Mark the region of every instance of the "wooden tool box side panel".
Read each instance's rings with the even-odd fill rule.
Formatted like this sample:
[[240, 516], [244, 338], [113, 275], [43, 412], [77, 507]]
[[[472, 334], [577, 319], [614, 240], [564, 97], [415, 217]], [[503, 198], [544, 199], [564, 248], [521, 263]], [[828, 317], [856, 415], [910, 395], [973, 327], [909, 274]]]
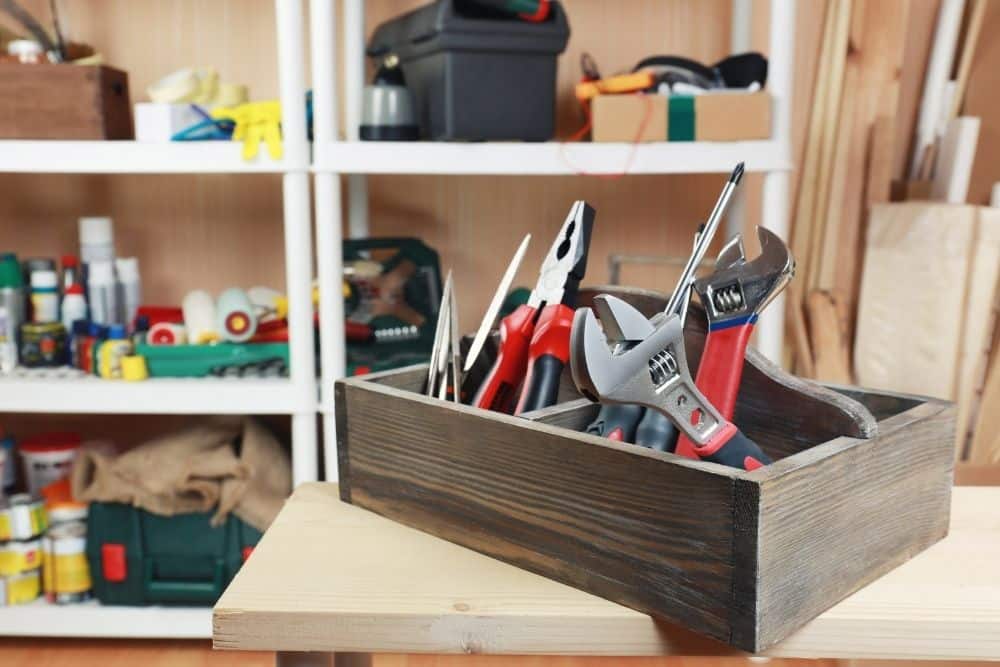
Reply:
[[[758, 628], [755, 651], [766, 649], [844, 598], [947, 535], [950, 514], [955, 408], [939, 401], [929, 401], [880, 422], [878, 435], [870, 440], [840, 438], [773, 465], [761, 488], [758, 572], [737, 574], [737, 579], [753, 574], [759, 579]], [[910, 399], [901, 396], [901, 405], [910, 405]]]
[[736, 473], [697, 462], [670, 462], [664, 455], [515, 418], [433, 400], [391, 387], [352, 380], [337, 382], [337, 417], [342, 499], [429, 533], [634, 608], [673, 619], [698, 632], [729, 642], [731, 633], [734, 521], [737, 516]]

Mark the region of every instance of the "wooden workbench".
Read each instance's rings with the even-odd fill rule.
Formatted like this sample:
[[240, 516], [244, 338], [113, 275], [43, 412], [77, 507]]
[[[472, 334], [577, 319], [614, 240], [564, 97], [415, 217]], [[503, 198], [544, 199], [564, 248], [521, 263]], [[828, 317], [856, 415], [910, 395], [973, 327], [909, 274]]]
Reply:
[[[339, 501], [336, 485], [316, 483], [299, 487], [214, 610], [214, 643], [217, 648], [274, 650], [280, 652], [548, 654], [557, 655], [728, 655], [731, 649], [639, 613], [395, 523]], [[831, 609], [770, 651], [767, 655], [806, 658], [867, 658], [967, 660], [1000, 659], [1000, 487], [955, 488], [950, 533], [946, 539]], [[283, 664], [296, 663], [290, 653]]]

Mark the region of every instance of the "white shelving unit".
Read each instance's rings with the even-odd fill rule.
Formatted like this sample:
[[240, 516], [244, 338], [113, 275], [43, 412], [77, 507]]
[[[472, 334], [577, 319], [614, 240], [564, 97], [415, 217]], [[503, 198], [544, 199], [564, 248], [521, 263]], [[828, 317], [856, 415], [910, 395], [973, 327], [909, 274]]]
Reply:
[[210, 638], [212, 634], [212, 608], [144, 607], [102, 606], [95, 602], [66, 606], [52, 605], [40, 599], [27, 605], [0, 608], [0, 636], [73, 637], [106, 638], [158, 638], [201, 639]]
[[[333, 382], [344, 374], [343, 305], [335, 286], [341, 281], [342, 201], [340, 174], [348, 175], [349, 203], [349, 228], [353, 236], [363, 234], [367, 227], [366, 174], [513, 175], [571, 175], [583, 173], [619, 173], [629, 164], [628, 174], [728, 173], [739, 160], [746, 161], [748, 170], [765, 173], [762, 209], [764, 223], [780, 236], [788, 238], [789, 172], [792, 167], [790, 127], [794, 46], [795, 0], [772, 0], [770, 12], [768, 89], [774, 101], [771, 140], [727, 143], [704, 142], [647, 144], [636, 147], [622, 144], [498, 143], [464, 144], [428, 142], [383, 143], [358, 141], [364, 57], [364, 0], [344, 0], [342, 39], [338, 39], [333, 0], [310, 0], [314, 119], [314, 165], [318, 275], [321, 286], [331, 286], [320, 290], [321, 386], [320, 408], [324, 418], [326, 479], [337, 479]], [[783, 341], [784, 297], [779, 297], [758, 320], [756, 345], [773, 360], [780, 362]], [[347, 132], [345, 141], [337, 137], [338, 117], [336, 45], [342, 43], [344, 60], [344, 104]], [[734, 0], [735, 13], [748, 17], [750, 0]], [[746, 35], [734, 30], [734, 43], [746, 42]]]
[[[263, 149], [255, 161], [243, 162], [237, 142], [147, 144], [132, 142], [34, 141], [0, 141], [0, 173], [45, 173], [166, 174], [189, 173], [282, 173], [286, 282], [289, 300], [290, 378], [284, 379], [153, 379], [133, 384], [82, 377], [57, 377], [43, 373], [20, 373], [0, 380], [0, 413], [184, 414], [286, 414], [291, 416], [294, 483], [318, 479], [318, 453], [316, 421], [318, 397], [315, 369], [311, 295], [312, 265], [311, 208], [309, 181], [310, 153], [305, 124], [304, 21], [302, 0], [275, 0], [279, 82], [282, 109], [284, 158], [273, 162]], [[95, 604], [56, 606], [40, 601], [26, 606], [0, 607], [0, 636], [47, 636], [211, 638], [211, 608], [105, 607]]]

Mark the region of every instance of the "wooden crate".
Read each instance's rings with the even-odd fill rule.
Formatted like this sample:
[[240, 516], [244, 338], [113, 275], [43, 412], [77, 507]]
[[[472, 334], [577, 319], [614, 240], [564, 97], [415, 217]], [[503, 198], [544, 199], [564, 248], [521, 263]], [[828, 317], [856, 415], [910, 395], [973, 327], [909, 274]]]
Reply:
[[125, 140], [134, 138], [127, 73], [107, 66], [79, 66], [64, 64], [25, 65], [5, 63], [0, 65], [0, 139]]
[[[776, 461], [750, 473], [579, 433], [599, 407], [574, 396], [565, 382], [566, 402], [518, 418], [424, 397], [418, 392], [427, 370], [424, 366], [337, 382], [336, 393], [340, 488], [344, 500], [483, 553], [678, 624], [746, 651], [761, 651], [784, 638], [829, 607], [947, 535], [953, 470], [954, 408], [937, 400], [852, 389], [836, 391], [787, 375], [750, 350], [734, 421]], [[704, 338], [704, 313], [691, 311], [686, 342], [692, 366], [696, 367]], [[649, 298], [639, 306], [649, 313], [662, 305], [661, 298]]]

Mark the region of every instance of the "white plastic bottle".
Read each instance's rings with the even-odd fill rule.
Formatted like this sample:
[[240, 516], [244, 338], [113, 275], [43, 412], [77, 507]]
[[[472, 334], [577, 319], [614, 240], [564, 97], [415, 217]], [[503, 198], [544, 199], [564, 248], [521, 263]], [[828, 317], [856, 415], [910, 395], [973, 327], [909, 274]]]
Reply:
[[58, 277], [55, 271], [47, 270], [36, 270], [31, 275], [31, 300], [33, 321], [38, 323], [59, 322], [59, 313]]
[[79, 219], [80, 257], [83, 263], [87, 264], [100, 261], [112, 261], [114, 257], [114, 239], [112, 223], [112, 219], [108, 217], [84, 217]]
[[141, 303], [141, 282], [138, 259], [134, 257], [116, 259], [115, 263], [120, 291], [121, 322], [125, 324], [127, 329], [131, 330], [139, 307]]
[[61, 320], [68, 333], [73, 331], [73, 322], [87, 319], [87, 306], [82, 285], [78, 284], [71, 284], [65, 291], [61, 306]]

